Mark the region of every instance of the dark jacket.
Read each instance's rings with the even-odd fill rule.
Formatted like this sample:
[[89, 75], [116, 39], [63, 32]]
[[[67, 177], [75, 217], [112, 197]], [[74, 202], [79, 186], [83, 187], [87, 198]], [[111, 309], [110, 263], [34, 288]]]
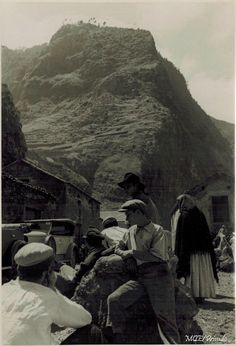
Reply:
[[101, 247], [96, 247], [89, 249], [88, 255], [87, 256], [83, 262], [81, 262], [80, 267], [75, 276], [73, 280], [74, 283], [79, 283], [84, 274], [91, 270], [96, 262], [102, 255], [103, 251], [107, 249], [103, 246], [99, 246]]
[[211, 259], [215, 280], [218, 281], [218, 278], [216, 268], [216, 260], [211, 238], [209, 228], [205, 217], [203, 213], [196, 207], [188, 210], [181, 211], [178, 221], [176, 233], [175, 253], [179, 260], [177, 267], [177, 278], [185, 277], [190, 274], [190, 255], [196, 253], [210, 253]]

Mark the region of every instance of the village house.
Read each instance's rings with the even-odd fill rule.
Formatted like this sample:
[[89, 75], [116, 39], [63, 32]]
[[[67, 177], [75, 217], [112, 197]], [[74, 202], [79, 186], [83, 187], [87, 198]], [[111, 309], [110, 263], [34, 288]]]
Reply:
[[16, 223], [21, 222], [27, 219], [38, 218], [47, 218], [50, 216], [54, 215], [56, 204], [56, 198], [52, 194], [48, 193], [45, 189], [38, 187], [33, 186], [29, 184], [23, 182], [6, 173], [2, 173], [2, 223]]
[[[62, 179], [40, 168], [30, 161], [25, 159], [20, 159], [4, 167], [4, 172], [12, 175], [24, 183], [43, 189], [56, 198], [56, 203], [55, 208], [48, 217], [53, 218], [70, 218], [76, 222], [80, 230], [80, 234], [85, 234], [89, 227], [100, 227], [100, 202], [78, 187], [73, 184]], [[37, 205], [32, 203], [32, 212], [31, 219], [36, 218], [43, 218], [44, 216], [40, 212]]]
[[234, 179], [226, 174], [216, 174], [209, 177], [202, 183], [195, 186], [188, 192], [195, 197], [197, 202], [197, 206], [201, 209], [206, 217], [210, 230], [214, 234], [218, 231], [221, 226], [224, 225], [232, 232], [234, 229]]

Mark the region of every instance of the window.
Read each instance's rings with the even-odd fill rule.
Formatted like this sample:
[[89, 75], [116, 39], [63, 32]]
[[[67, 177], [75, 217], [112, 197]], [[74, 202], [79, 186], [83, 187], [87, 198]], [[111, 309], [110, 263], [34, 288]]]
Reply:
[[213, 222], [218, 223], [218, 222], [221, 223], [228, 222], [229, 220], [229, 211], [228, 196], [216, 196], [212, 197], [212, 206], [213, 218]]
[[52, 227], [51, 234], [54, 235], [73, 236], [74, 232], [74, 224], [72, 224], [64, 222], [54, 222], [52, 223]]

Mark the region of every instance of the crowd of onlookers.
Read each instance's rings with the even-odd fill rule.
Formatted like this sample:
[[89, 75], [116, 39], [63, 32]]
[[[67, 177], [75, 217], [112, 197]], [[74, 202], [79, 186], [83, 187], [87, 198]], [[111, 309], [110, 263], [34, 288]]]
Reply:
[[[80, 264], [67, 279], [69, 290], [63, 293], [61, 284], [64, 279], [62, 273], [64, 265], [56, 262], [52, 248], [44, 244], [38, 243], [27, 244], [16, 253], [15, 258], [18, 270], [18, 275], [17, 279], [3, 285], [3, 304], [4, 324], [3, 328], [5, 344], [14, 345], [53, 344], [51, 326], [55, 325], [75, 328], [76, 330], [62, 344], [76, 344], [123, 343], [123, 338], [125, 331], [127, 309], [145, 295], [148, 297], [156, 317], [156, 326], [163, 344], [180, 344], [180, 337], [176, 322], [175, 307], [175, 280], [180, 280], [190, 291], [197, 304], [203, 304], [205, 298], [216, 298], [215, 281], [218, 282], [218, 270], [225, 257], [230, 256], [233, 260], [234, 252], [234, 236], [227, 239], [223, 225], [213, 241], [205, 216], [198, 208], [193, 197], [187, 193], [178, 196], [175, 207], [171, 214], [171, 232], [163, 229], [155, 203], [145, 191], [145, 187], [138, 176], [132, 173], [127, 173], [122, 182], [117, 184], [126, 191], [129, 199], [121, 205], [119, 212], [125, 213], [127, 228], [119, 227], [117, 220], [113, 217], [109, 217], [103, 220], [103, 228], [101, 232], [94, 228], [89, 229], [87, 233], [82, 239], [81, 251], [83, 258]], [[85, 308], [70, 299], [83, 277], [92, 269], [99, 257], [118, 255], [127, 271], [130, 273], [130, 279], [111, 293], [107, 298], [107, 317], [105, 330], [101, 331], [98, 327], [92, 324], [92, 316]]]
[[227, 227], [224, 225], [222, 225], [213, 240], [213, 244], [216, 256], [217, 262], [217, 269], [220, 270], [230, 272], [234, 270], [234, 266], [235, 246], [235, 236], [234, 232], [230, 233], [227, 231]]

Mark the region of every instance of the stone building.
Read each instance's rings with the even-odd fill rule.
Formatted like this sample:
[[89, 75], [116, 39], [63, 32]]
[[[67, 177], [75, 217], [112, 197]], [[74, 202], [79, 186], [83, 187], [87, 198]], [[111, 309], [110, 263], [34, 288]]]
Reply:
[[197, 202], [197, 206], [202, 210], [206, 217], [209, 226], [212, 233], [216, 233], [223, 224], [229, 229], [234, 230], [234, 217], [235, 213], [234, 204], [234, 178], [225, 174], [215, 174], [215, 175], [208, 177], [204, 182], [193, 187], [189, 192], [195, 197]]
[[78, 187], [73, 184], [62, 179], [40, 168], [30, 161], [25, 159], [21, 159], [14, 162], [5, 167], [4, 168], [4, 172], [10, 174], [25, 183], [45, 189], [49, 193], [56, 197], [56, 202], [55, 209], [49, 217], [62, 218], [69, 218], [75, 221], [78, 225], [82, 234], [86, 233], [89, 227], [99, 227], [100, 223], [100, 202]]
[[42, 188], [36, 187], [29, 184], [23, 182], [6, 173], [2, 173], [2, 223], [16, 223], [21, 222], [27, 219], [40, 218], [46, 218], [54, 216], [55, 209], [56, 205], [56, 198], [51, 194]]

